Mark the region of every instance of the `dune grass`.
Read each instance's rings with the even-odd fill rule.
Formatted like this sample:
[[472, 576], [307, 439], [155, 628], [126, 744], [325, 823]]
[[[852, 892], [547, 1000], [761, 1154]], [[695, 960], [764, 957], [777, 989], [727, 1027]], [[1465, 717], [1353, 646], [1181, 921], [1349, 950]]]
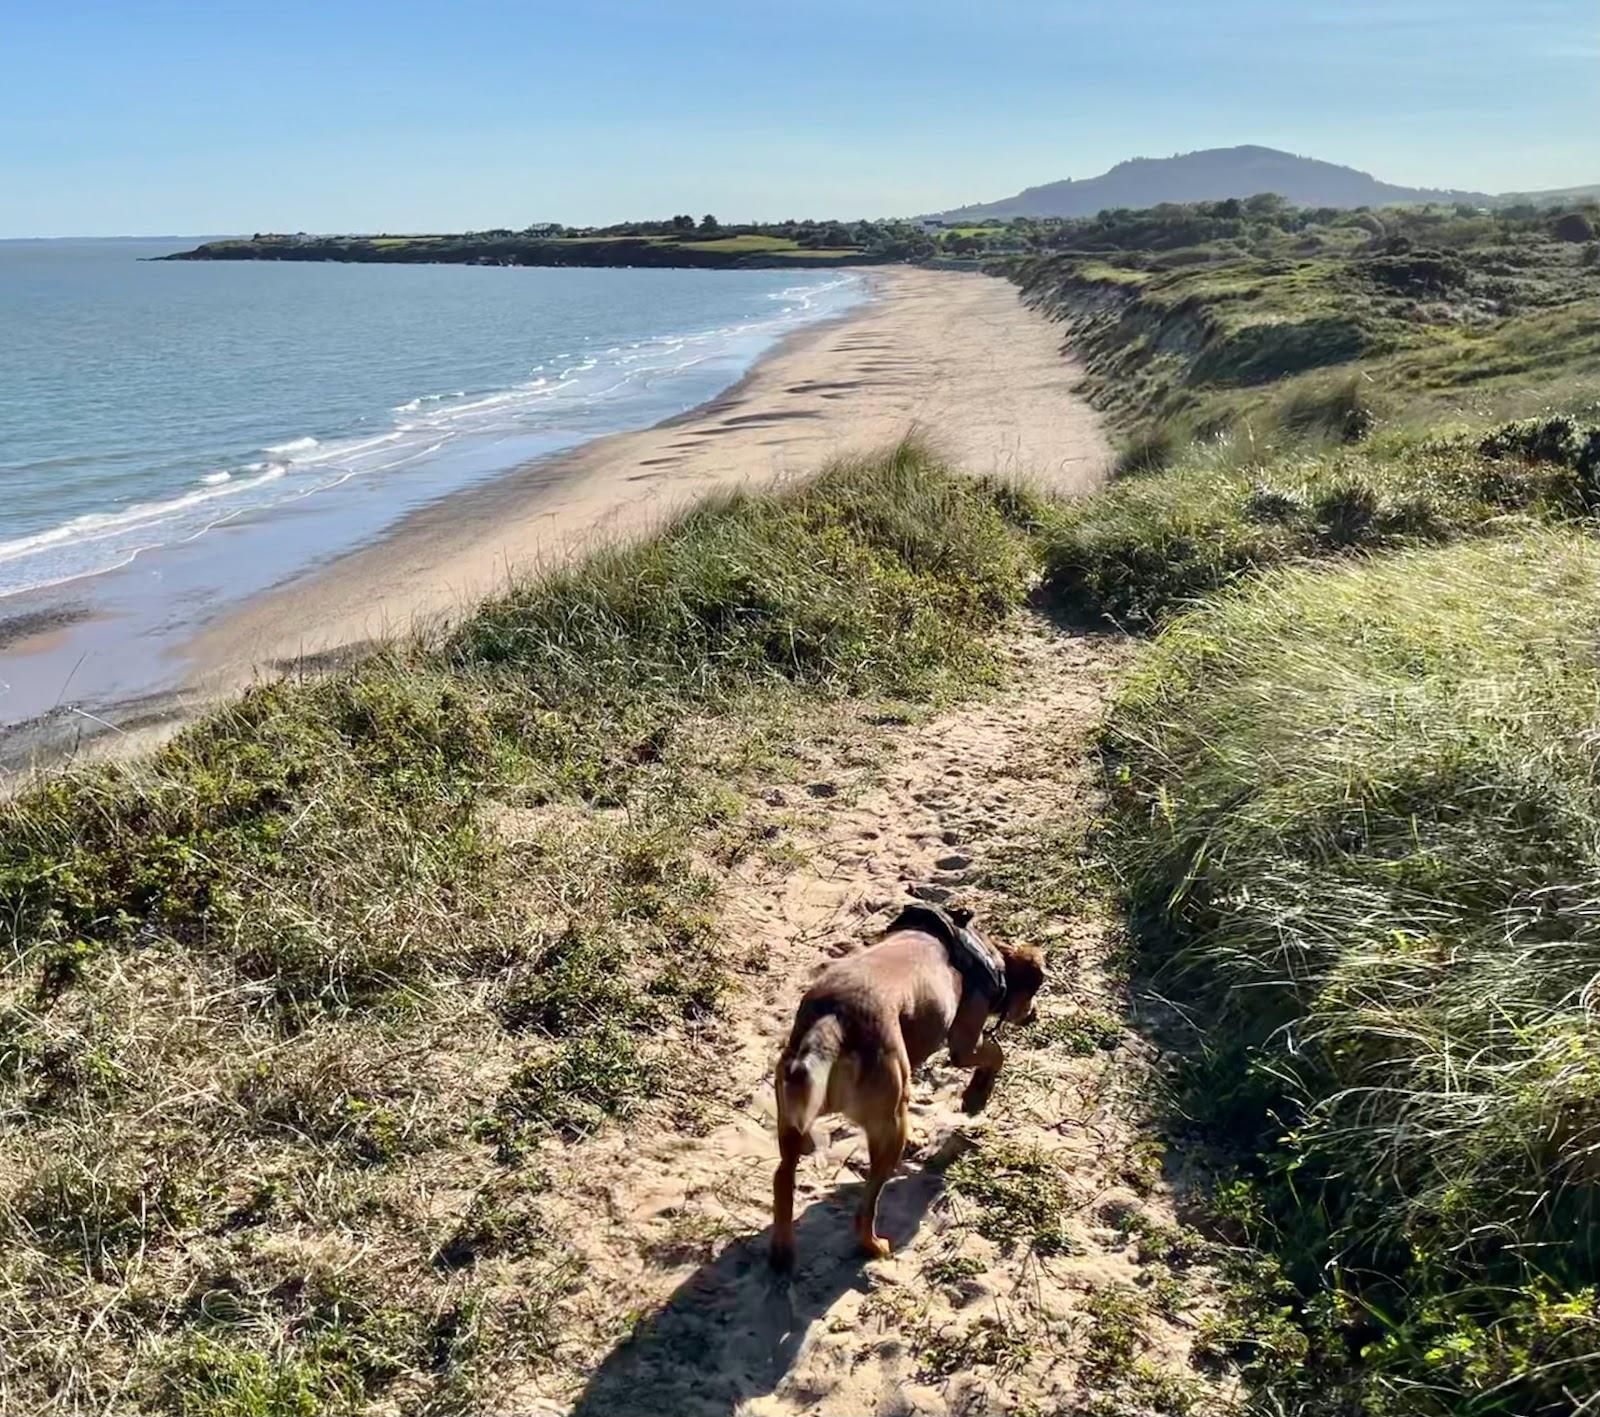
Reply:
[[[1275, 565], [1356, 551], [1387, 550], [1507, 529], [1507, 521], [1588, 513], [1593, 459], [1492, 443], [1493, 430], [1508, 419], [1597, 424], [1600, 336], [1592, 312], [1600, 277], [1583, 252], [1520, 219], [1487, 220], [1400, 213], [1399, 232], [1290, 252], [1278, 232], [1263, 245], [1040, 255], [1016, 272], [1025, 299], [1064, 324], [1087, 372], [1083, 389], [1122, 429], [1116, 486], [1064, 510], [1047, 542], [1048, 578], [1057, 595], [1077, 613], [1145, 632], [1210, 590]], [[1290, 214], [1290, 227], [1319, 230], [1314, 214]], [[1183, 219], [1152, 212], [1157, 228]], [[1407, 231], [1442, 244], [1422, 248]]]
[[1148, 958], [1204, 1021], [1205, 1054], [1189, 1078], [1193, 1113], [1247, 1155], [1254, 1237], [1281, 1250], [1304, 1293], [1321, 1295], [1306, 1316], [1323, 1330], [1313, 1367], [1282, 1378], [1303, 1411], [1555, 1413], [1600, 1384], [1600, 1179], [1600, 1072], [1591, 995], [1600, 964], [1594, 903], [1600, 878], [1600, 768], [1593, 731], [1600, 702], [1600, 546], [1585, 532], [1531, 529], [1518, 535], [1324, 569], [1289, 569], [1218, 597], [1168, 627], [1121, 693], [1105, 740], [1116, 794], [1115, 852]]
[[[1129, 470], [1098, 496], [1059, 508], [1045, 536], [1046, 580], [1053, 593], [1076, 613], [1147, 632], [1179, 610], [1237, 578], [1285, 563], [1412, 546], [1510, 530], [1529, 522], [1582, 516], [1592, 496], [1590, 463], [1580, 444], [1588, 432], [1569, 420], [1545, 419], [1484, 436], [1389, 434], [1351, 445], [1342, 437], [1306, 436], [1308, 427], [1323, 432], [1352, 416], [1347, 397], [1336, 390], [1327, 403], [1291, 405], [1286, 415], [1301, 426], [1277, 445], [1230, 434], [1165, 455], [1172, 461], [1147, 471]], [[1543, 443], [1531, 434], [1518, 442], [1517, 429], [1567, 429]]]
[[[1070, 613], [1156, 636], [1109, 713], [1104, 750], [1113, 809], [1103, 848], [1122, 885], [1141, 964], [1193, 1025], [1173, 1092], [1187, 1136], [1216, 1145], [1225, 1170], [1210, 1199], [1217, 1230], [1259, 1256], [1200, 1347], [1248, 1374], [1263, 1414], [1524, 1417], [1589, 1410], [1600, 1385], [1600, 1137], [1593, 995], [1600, 959], [1593, 923], [1600, 830], [1594, 739], [1599, 698], [1600, 552], [1593, 526], [1600, 466], [1600, 370], [1593, 260], [1534, 220], [1395, 213], [1349, 241], [1070, 252], [1038, 258], [1019, 273], [1026, 297], [1063, 320], [1087, 368], [1085, 391], [1121, 425], [1126, 442], [1112, 487], [1046, 518], [1042, 534], [1048, 589]], [[1282, 1362], [1287, 1319], [1299, 1328], [1294, 1362]]]
[[542, 1150], [653, 1105], [690, 1127], [715, 1091], [689, 1041], [719, 1010], [731, 954], [716, 925], [717, 878], [762, 842], [742, 825], [742, 792], [776, 769], [829, 703], [937, 698], [996, 672], [985, 637], [1023, 596], [1034, 561], [1005, 514], [1014, 499], [952, 476], [916, 447], [837, 469], [783, 496], [739, 496], [701, 508], [653, 540], [600, 555], [485, 607], [440, 645], [401, 648], [320, 680], [260, 687], [142, 760], [71, 769], [0, 805], [0, 1394], [7, 1409], [254, 1414], [358, 1409], [467, 1410], [498, 1370], [535, 1365], [550, 1353], [571, 1262], [542, 1213]]

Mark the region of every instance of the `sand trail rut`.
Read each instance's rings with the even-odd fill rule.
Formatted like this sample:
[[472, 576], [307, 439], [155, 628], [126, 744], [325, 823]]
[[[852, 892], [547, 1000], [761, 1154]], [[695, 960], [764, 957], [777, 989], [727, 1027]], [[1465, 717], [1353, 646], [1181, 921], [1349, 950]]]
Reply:
[[[1129, 1403], [1106, 1411], [1202, 1411], [1210, 1396], [1185, 1369], [1195, 1306], [1204, 1306], [1205, 1275], [1187, 1273], [1183, 1299], [1169, 1282], [1164, 1305], [1147, 1303], [1141, 1237], [1177, 1232], [1169, 1199], [1128, 1104], [1145, 1046], [1122, 1024], [1123, 1001], [1102, 967], [1108, 928], [1090, 907], [1053, 916], [1017, 888], [1052, 832], [1070, 840], [1096, 805], [1084, 751], [1122, 647], [1031, 622], [1013, 641], [1013, 674], [1004, 691], [885, 735], [879, 762], [770, 787], [765, 802], [776, 815], [804, 805], [797, 866], [754, 868], [726, 884], [725, 927], [751, 950], [745, 988], [716, 1044], [710, 1127], [694, 1135], [660, 1122], [601, 1137], [569, 1151], [557, 1189], [568, 1239], [586, 1267], [571, 1312], [567, 1381], [519, 1394], [518, 1410], [591, 1414], [867, 1414], [1074, 1410], [1087, 1391], [1128, 1391]], [[798, 1264], [792, 1280], [777, 1280], [765, 1264], [774, 1151], [770, 1071], [799, 997], [821, 964], [881, 926], [908, 896], [970, 903], [997, 931], [1036, 937], [1050, 949], [1051, 984], [1035, 1028], [1005, 1041], [1009, 1064], [986, 1114], [973, 1120], [958, 1110], [966, 1073], [936, 1063], [922, 1070], [915, 1087], [913, 1152], [882, 1196], [879, 1228], [896, 1246], [889, 1260], [863, 1263], [849, 1226], [867, 1161], [864, 1140], [843, 1118], [824, 1118], [798, 1179]], [[1115, 1349], [1136, 1376], [1109, 1371], [1104, 1354]], [[1176, 1394], [1162, 1404], [1149, 1396], [1163, 1382]]]

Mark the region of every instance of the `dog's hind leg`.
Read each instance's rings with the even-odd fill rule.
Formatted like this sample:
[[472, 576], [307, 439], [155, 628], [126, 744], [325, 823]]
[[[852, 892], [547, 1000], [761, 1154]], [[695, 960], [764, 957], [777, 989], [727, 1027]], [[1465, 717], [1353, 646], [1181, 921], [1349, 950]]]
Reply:
[[791, 1127], [784, 1127], [780, 1125], [779, 1141], [780, 1161], [774, 1176], [774, 1219], [769, 1259], [774, 1270], [787, 1271], [793, 1267], [795, 1256], [794, 1199], [797, 1164], [802, 1153], [805, 1134]]
[[867, 1130], [870, 1167], [866, 1188], [856, 1220], [857, 1236], [864, 1251], [872, 1258], [886, 1258], [891, 1252], [891, 1243], [877, 1233], [876, 1218], [880, 1192], [902, 1159], [910, 1134], [909, 1104], [910, 1098], [910, 1064], [903, 1061], [900, 1067], [900, 1089], [890, 1117]]
[[876, 1232], [876, 1218], [880, 1192], [901, 1160], [909, 1130], [909, 1119], [902, 1111], [891, 1126], [868, 1134], [870, 1168], [866, 1189], [856, 1221], [857, 1236], [863, 1249], [872, 1258], [885, 1258], [891, 1253], [891, 1243]]

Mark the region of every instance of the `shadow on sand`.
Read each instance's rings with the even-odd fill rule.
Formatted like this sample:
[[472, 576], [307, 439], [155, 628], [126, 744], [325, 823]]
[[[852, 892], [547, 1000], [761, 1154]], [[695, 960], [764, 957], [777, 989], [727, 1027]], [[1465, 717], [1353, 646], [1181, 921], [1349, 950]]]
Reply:
[[[730, 1417], [741, 1404], [773, 1391], [788, 1373], [812, 1324], [849, 1290], [869, 1287], [863, 1259], [855, 1245], [850, 1221], [862, 1187], [855, 1184], [811, 1205], [797, 1221], [797, 1264], [792, 1278], [773, 1275], [767, 1260], [770, 1231], [732, 1243], [683, 1282], [663, 1306], [603, 1361], [571, 1411], [575, 1417]], [[928, 1167], [890, 1181], [880, 1197], [879, 1229], [899, 1250], [911, 1241], [943, 1186], [942, 1168]], [[799, 1393], [794, 1398], [803, 1409], [816, 1394]]]

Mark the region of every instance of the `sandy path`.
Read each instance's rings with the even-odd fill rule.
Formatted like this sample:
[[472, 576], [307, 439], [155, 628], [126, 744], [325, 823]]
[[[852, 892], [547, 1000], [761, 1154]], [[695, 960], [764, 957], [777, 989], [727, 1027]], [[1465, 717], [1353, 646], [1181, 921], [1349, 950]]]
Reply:
[[[882, 769], [847, 769], [773, 792], [771, 804], [822, 799], [827, 806], [798, 870], [730, 883], [727, 926], [766, 958], [747, 995], [733, 1004], [733, 1048], [717, 1062], [733, 1103], [705, 1136], [646, 1126], [574, 1147], [560, 1170], [558, 1228], [585, 1265], [567, 1347], [568, 1376], [511, 1393], [508, 1410], [606, 1417], [745, 1417], [1076, 1410], [1088, 1390], [1127, 1398], [1132, 1413], [1161, 1382], [1198, 1387], [1192, 1413], [1215, 1409], [1217, 1390], [1184, 1370], [1206, 1276], [1187, 1273], [1184, 1305], [1143, 1316], [1126, 1375], [1094, 1367], [1107, 1342], [1093, 1296], [1137, 1294], [1150, 1277], [1131, 1229], [1174, 1228], [1173, 1203], [1158, 1174], [1139, 1161], [1141, 1134], [1126, 1086], [1144, 1070], [1146, 1046], [1120, 1022], [1126, 1003], [1100, 966], [1110, 943], [1102, 922], [1034, 914], [1025, 926], [1049, 938], [1053, 984], [1040, 1009], [1045, 1018], [1111, 1017], [1114, 1049], [1079, 1057], [1071, 1047], [1014, 1040], [990, 1111], [975, 1121], [957, 1110], [964, 1072], [931, 1065], [919, 1080], [913, 1122], [923, 1148], [884, 1192], [881, 1222], [897, 1253], [865, 1266], [854, 1253], [849, 1222], [866, 1156], [859, 1134], [839, 1117], [818, 1125], [819, 1151], [800, 1168], [799, 1264], [793, 1283], [775, 1280], [765, 1263], [774, 1149], [769, 1074], [799, 995], [820, 963], [883, 924], [910, 888], [930, 897], [948, 891], [994, 921], [1016, 901], [985, 883], [1049, 820], [1082, 821], [1095, 802], [1084, 748], [1122, 648], [1034, 624], [1016, 643], [1016, 680], [1003, 694], [896, 733]], [[983, 1237], [983, 1210], [946, 1179], [941, 1162], [970, 1147], [974, 1158], [1017, 1150], [1045, 1158], [1066, 1186], [1060, 1213], [1069, 1242], [1049, 1255]], [[613, 1347], [621, 1316], [641, 1322]]]
[[1085, 491], [1098, 480], [1108, 452], [1098, 419], [1072, 392], [1080, 371], [1061, 356], [1059, 330], [1020, 304], [1011, 283], [973, 274], [893, 268], [871, 273], [879, 298], [838, 321], [800, 332], [760, 363], [735, 389], [684, 417], [645, 431], [603, 439], [576, 452], [531, 465], [475, 491], [458, 494], [408, 519], [391, 536], [258, 600], [206, 629], [188, 648], [204, 683], [221, 686], [264, 666], [381, 638], [467, 607], [505, 585], [508, 574], [566, 560], [606, 538], [639, 534], [709, 492], [809, 473], [836, 455], [877, 450], [915, 429], [972, 472], [1025, 472], [1062, 491]]

